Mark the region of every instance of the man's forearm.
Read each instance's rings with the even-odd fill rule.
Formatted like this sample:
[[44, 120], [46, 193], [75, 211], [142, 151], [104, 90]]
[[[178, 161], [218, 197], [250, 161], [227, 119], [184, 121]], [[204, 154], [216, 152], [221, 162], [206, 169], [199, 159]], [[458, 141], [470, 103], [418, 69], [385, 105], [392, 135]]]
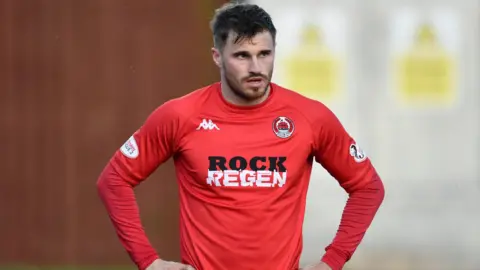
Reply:
[[374, 180], [361, 189], [351, 193], [345, 207], [340, 224], [339, 229], [333, 242], [326, 248], [326, 252], [322, 260], [326, 263], [334, 270], [340, 270], [351, 257], [362, 240], [383, 200], [385, 192], [383, 184], [381, 180], [377, 175]]
[[133, 189], [133, 187], [123, 179], [115, 170], [111, 164], [108, 164], [101, 174], [97, 182], [97, 186], [100, 197], [106, 208], [120, 240], [130, 257], [138, 267], [140, 269], [144, 269], [159, 257], [150, 243], [141, 224], [139, 212]]

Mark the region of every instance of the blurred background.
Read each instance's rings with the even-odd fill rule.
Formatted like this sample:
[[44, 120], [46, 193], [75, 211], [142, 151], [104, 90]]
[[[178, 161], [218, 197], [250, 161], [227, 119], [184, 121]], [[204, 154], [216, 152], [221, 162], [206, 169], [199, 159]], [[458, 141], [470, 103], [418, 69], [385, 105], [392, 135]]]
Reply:
[[[137, 129], [152, 110], [168, 99], [180, 96], [218, 79], [218, 72], [210, 58], [211, 36], [208, 24], [214, 10], [226, 1], [214, 0], [155, 1], [151, 0], [0, 0], [0, 138], [4, 143], [0, 157], [0, 269], [122, 269], [134, 269], [118, 240], [97, 195], [95, 183], [99, 174], [115, 150]], [[278, 29], [277, 58], [274, 81], [327, 104], [339, 117], [347, 129], [369, 155], [383, 179], [386, 187], [386, 198], [364, 240], [346, 269], [371, 270], [480, 270], [480, 264], [480, 78], [480, 2], [476, 0], [370, 0], [356, 1], [258, 0], [249, 2], [259, 4], [271, 14]], [[172, 260], [179, 259], [177, 190], [172, 165], [169, 161], [136, 190], [143, 222], [153, 243], [163, 257]], [[347, 196], [334, 180], [318, 165], [313, 172], [308, 198], [304, 230], [305, 243], [302, 264], [316, 263], [335, 234]]]

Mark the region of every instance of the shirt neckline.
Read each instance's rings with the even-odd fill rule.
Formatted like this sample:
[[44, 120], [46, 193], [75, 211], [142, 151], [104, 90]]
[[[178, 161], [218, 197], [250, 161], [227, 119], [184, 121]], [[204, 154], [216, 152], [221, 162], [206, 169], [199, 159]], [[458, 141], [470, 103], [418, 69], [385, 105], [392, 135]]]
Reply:
[[270, 87], [270, 90], [269, 95], [266, 100], [260, 103], [253, 105], [237, 105], [226, 100], [222, 93], [221, 88], [221, 82], [218, 82], [214, 84], [215, 91], [223, 106], [224, 106], [231, 111], [243, 112], [250, 111], [255, 111], [268, 105], [271, 103], [276, 93], [275, 84], [271, 83], [272, 82], [269, 83]]

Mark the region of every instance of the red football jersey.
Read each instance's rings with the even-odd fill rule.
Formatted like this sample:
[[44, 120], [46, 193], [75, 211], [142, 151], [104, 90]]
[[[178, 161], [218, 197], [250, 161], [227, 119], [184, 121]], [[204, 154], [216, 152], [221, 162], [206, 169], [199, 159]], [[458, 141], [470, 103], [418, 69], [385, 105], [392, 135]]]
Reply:
[[[318, 162], [332, 174], [349, 194], [375, 180], [376, 172], [370, 161], [347, 132], [333, 113], [323, 104], [272, 83], [270, 95], [266, 101], [254, 106], [237, 106], [227, 102], [222, 96], [219, 82], [182, 97], [168, 101], [156, 109], [145, 122], [119, 150], [110, 161], [110, 165], [120, 178], [133, 187], [144, 180], [159, 166], [169, 158], [173, 157], [179, 186], [181, 251], [182, 262], [193, 266], [198, 270], [232, 270], [261, 269], [265, 270], [298, 269], [302, 246], [302, 229], [305, 211], [307, 190], [313, 162]], [[139, 268], [143, 268], [155, 258], [155, 252], [144, 235], [138, 217], [116, 212], [111, 206], [111, 214], [115, 222], [120, 238]], [[122, 219], [129, 224], [122, 227]], [[134, 214], [137, 209], [130, 209]]]

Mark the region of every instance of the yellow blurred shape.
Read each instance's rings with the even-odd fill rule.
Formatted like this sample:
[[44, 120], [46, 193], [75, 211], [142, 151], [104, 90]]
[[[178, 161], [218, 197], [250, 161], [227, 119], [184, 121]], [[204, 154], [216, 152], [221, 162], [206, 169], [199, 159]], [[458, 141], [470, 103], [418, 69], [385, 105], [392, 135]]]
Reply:
[[327, 47], [324, 42], [322, 33], [318, 26], [311, 24], [306, 24], [303, 28], [299, 36], [300, 40], [299, 46], [295, 50], [285, 61], [287, 87], [291, 88], [311, 98], [324, 101], [333, 99], [338, 93], [341, 87], [340, 82], [340, 65], [339, 61], [331, 51]]
[[422, 24], [417, 31], [413, 45], [408, 52], [401, 56], [397, 61], [397, 74], [399, 94], [402, 101], [409, 104], [426, 105], [449, 105], [454, 101], [455, 95], [455, 63], [453, 57], [450, 55], [441, 47], [434, 29], [430, 24]]

